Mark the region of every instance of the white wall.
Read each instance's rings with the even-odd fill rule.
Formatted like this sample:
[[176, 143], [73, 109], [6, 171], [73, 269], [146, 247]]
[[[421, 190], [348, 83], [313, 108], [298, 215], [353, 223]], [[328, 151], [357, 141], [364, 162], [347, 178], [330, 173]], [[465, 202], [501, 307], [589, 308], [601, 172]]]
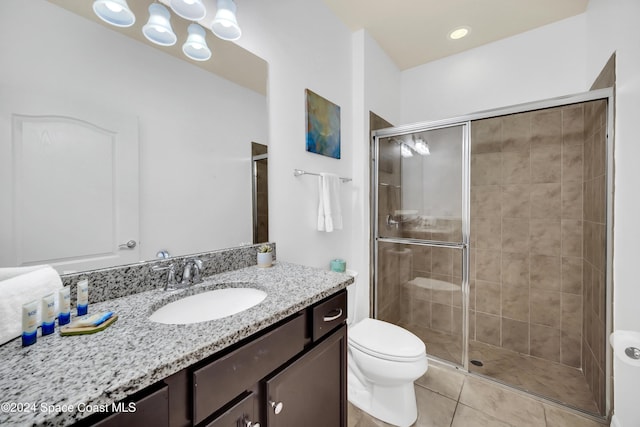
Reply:
[[[359, 316], [366, 315], [369, 304], [368, 288], [369, 280], [369, 110], [393, 122], [398, 122], [400, 117], [400, 72], [393, 63], [366, 32], [360, 31], [353, 34], [318, 0], [291, 0], [267, 3], [260, 0], [246, 0], [239, 4], [238, 16], [242, 21], [244, 33], [238, 43], [269, 62], [269, 99], [270, 157], [269, 172], [270, 238], [278, 243], [278, 258], [285, 260], [327, 269], [330, 258], [341, 257], [347, 260], [347, 267], [359, 273]], [[305, 152], [305, 115], [304, 92], [306, 87], [341, 106], [342, 124], [342, 160], [336, 160]], [[309, 176], [294, 178], [292, 174], [294, 167], [316, 172], [326, 171], [352, 178], [352, 183], [343, 184], [342, 203], [346, 229], [325, 234], [314, 229], [317, 212], [317, 179]]]
[[461, 53], [407, 70], [402, 73], [402, 120], [403, 124], [449, 118], [475, 112], [581, 92], [587, 87], [585, 76], [586, 46], [584, 41], [586, 36], [586, 19], [584, 15], [574, 17]]
[[400, 71], [372, 37], [364, 29], [354, 33], [352, 37], [353, 65], [354, 141], [355, 141], [353, 169], [354, 179], [352, 201], [354, 215], [359, 218], [353, 230], [352, 237], [354, 244], [352, 268], [359, 272], [358, 283], [358, 301], [356, 319], [369, 316], [370, 286], [370, 216], [370, 141], [369, 124], [371, 111], [393, 124], [398, 123], [400, 119]]
[[[636, 0], [590, 0], [587, 12], [587, 22], [588, 26], [587, 41], [588, 46], [587, 81], [593, 81], [612, 53], [616, 51], [616, 74], [615, 167], [613, 278], [614, 329], [640, 331], [640, 313], [638, 306], [640, 299], [640, 287], [638, 283], [637, 263], [640, 232], [637, 224], [640, 207], [638, 187], [640, 172], [637, 167], [640, 156], [640, 139], [638, 135], [637, 124], [640, 113], [640, 35], [637, 30], [640, 20], [640, 3]], [[614, 357], [614, 411], [622, 427], [640, 426], [640, 411], [637, 392], [640, 381], [640, 368], [631, 368]]]
[[[176, 255], [233, 246], [252, 240], [251, 176], [250, 169], [251, 141], [266, 143], [268, 139], [266, 101], [264, 96], [239, 86], [158, 50], [41, 0], [3, 0], [0, 4], [0, 51], [3, 65], [0, 69], [0, 91], [30, 91], [70, 102], [97, 103], [103, 108], [138, 117], [140, 136], [140, 237], [142, 259], [154, 258], [158, 249], [164, 248]], [[0, 179], [11, 180], [10, 167], [1, 167]], [[1, 140], [0, 144], [11, 144], [11, 140]]]
[[[344, 229], [329, 233], [317, 231], [317, 177], [309, 176], [293, 177], [294, 168], [315, 172], [329, 172], [353, 179], [353, 126], [351, 64], [351, 33], [328, 9], [322, 2], [311, 0], [284, 0], [276, 2], [266, 2], [262, 0], [246, 0], [238, 4], [238, 17], [244, 32], [238, 43], [269, 62], [268, 104], [269, 112], [269, 201], [270, 240], [277, 242], [278, 259], [327, 269], [332, 258], [345, 258], [350, 265], [352, 257], [352, 230], [360, 219], [355, 217], [349, 201], [353, 183], [342, 184], [341, 202], [343, 210]], [[341, 160], [306, 152], [305, 143], [305, 91], [306, 87], [341, 107]]]

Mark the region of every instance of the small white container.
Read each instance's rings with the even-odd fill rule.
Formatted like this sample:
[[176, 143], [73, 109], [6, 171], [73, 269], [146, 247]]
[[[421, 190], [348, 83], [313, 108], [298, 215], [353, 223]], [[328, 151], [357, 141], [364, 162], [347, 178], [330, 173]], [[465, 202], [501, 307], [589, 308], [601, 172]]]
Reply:
[[43, 297], [41, 302], [42, 306], [42, 310], [41, 317], [42, 322], [41, 325], [42, 335], [48, 335], [53, 333], [55, 329], [55, 320], [56, 314], [55, 301], [55, 297], [53, 293]]
[[22, 306], [22, 346], [28, 346], [33, 344], [37, 341], [38, 313], [38, 301], [32, 301]]
[[77, 284], [77, 315], [79, 316], [86, 315], [88, 311], [88, 279], [82, 279]]
[[58, 322], [60, 326], [68, 324], [70, 321], [71, 316], [70, 313], [70, 306], [71, 302], [70, 297], [70, 287], [64, 287], [58, 291], [59, 301], [59, 311]]
[[263, 268], [272, 266], [273, 259], [272, 256], [272, 252], [258, 252], [257, 255], [257, 263], [258, 267], [262, 267]]

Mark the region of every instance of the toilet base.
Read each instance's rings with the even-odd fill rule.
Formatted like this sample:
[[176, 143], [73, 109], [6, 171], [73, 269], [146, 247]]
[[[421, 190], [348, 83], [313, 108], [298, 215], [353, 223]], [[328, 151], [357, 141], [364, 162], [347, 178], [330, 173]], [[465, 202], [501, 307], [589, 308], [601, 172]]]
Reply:
[[361, 382], [353, 372], [349, 369], [348, 374], [348, 383], [347, 387], [348, 401], [363, 411], [376, 418], [389, 424], [400, 427], [409, 427], [417, 420], [417, 409], [414, 385], [413, 382], [400, 385], [386, 387], [374, 384], [370, 384], [367, 386]]

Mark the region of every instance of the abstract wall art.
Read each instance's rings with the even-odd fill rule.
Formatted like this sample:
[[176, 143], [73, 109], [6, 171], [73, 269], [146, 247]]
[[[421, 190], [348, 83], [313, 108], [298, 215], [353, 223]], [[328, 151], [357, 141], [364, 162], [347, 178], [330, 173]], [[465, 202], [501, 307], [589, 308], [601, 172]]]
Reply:
[[306, 151], [340, 159], [341, 138], [340, 135], [340, 107], [306, 88]]

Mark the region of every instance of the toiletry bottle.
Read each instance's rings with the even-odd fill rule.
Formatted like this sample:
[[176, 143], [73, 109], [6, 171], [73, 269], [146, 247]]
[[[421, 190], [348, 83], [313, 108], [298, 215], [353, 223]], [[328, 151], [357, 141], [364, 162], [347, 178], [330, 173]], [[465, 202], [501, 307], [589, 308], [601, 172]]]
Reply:
[[27, 346], [31, 345], [35, 343], [37, 339], [37, 330], [38, 324], [37, 320], [38, 308], [38, 301], [32, 301], [27, 303], [22, 306], [22, 345]]
[[65, 325], [69, 323], [71, 318], [70, 311], [70, 291], [69, 287], [64, 287], [58, 291], [59, 299], [59, 308], [60, 312], [58, 318], [59, 326]]
[[88, 279], [82, 279], [77, 284], [77, 315], [79, 316], [86, 315], [88, 311]]
[[53, 333], [55, 328], [55, 318], [56, 314], [55, 305], [55, 297], [53, 293], [42, 298], [41, 324], [42, 336], [48, 335]]

